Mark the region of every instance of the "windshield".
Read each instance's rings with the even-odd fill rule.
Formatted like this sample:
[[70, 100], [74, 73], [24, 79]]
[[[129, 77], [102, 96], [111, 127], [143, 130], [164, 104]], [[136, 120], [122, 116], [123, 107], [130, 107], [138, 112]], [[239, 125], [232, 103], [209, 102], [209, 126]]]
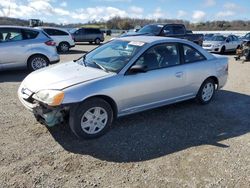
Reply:
[[225, 41], [226, 39], [226, 37], [222, 36], [214, 36], [209, 40], [214, 41]]
[[82, 65], [84, 65], [109, 71], [118, 73], [129, 61], [142, 47], [145, 43], [141, 42], [125, 41], [118, 40], [114, 40], [101, 46], [95, 49], [89, 53], [81, 60], [80, 60]]
[[161, 31], [163, 27], [163, 25], [149, 25], [145, 26], [141, 29], [137, 32], [139, 33], [150, 33], [158, 35]]

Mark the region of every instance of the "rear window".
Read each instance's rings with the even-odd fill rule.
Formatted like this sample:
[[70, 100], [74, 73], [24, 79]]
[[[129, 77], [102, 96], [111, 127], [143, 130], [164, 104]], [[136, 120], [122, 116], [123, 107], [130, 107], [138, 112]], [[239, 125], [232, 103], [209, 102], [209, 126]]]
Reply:
[[30, 30], [25, 30], [27, 29], [23, 30], [23, 35], [24, 39], [34, 39], [38, 36], [39, 32], [38, 31]]
[[90, 34], [101, 34], [101, 33], [100, 29], [85, 29], [85, 33]]
[[60, 30], [52, 29], [44, 29], [44, 30], [48, 35], [53, 36], [65, 36], [70, 35], [68, 33]]

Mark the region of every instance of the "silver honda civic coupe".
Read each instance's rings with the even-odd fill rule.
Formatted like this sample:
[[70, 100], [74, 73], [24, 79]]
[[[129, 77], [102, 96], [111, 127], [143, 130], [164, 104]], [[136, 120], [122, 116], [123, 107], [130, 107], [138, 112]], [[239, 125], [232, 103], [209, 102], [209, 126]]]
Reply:
[[194, 98], [202, 104], [206, 104], [210, 102], [214, 95], [216, 89], [220, 89], [225, 85], [228, 74], [228, 58], [221, 56], [215, 56], [206, 51], [199, 46], [186, 40], [161, 37], [138, 36], [115, 39], [89, 52], [79, 59], [71, 62], [63, 63], [36, 71], [27, 76], [21, 84], [18, 93], [19, 98], [23, 105], [33, 112], [38, 121], [50, 127], [67, 120], [71, 129], [75, 135], [81, 138], [95, 138], [101, 136], [110, 128], [112, 123], [115, 118], [178, 102]]

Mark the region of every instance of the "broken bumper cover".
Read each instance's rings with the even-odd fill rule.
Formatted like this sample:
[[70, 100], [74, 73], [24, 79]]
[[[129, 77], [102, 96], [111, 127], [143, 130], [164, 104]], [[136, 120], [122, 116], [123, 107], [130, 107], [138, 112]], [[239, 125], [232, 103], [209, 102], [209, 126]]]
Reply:
[[59, 124], [63, 122], [66, 115], [69, 110], [69, 107], [61, 105], [62, 106], [52, 107], [51, 107], [47, 105], [40, 102], [34, 100], [32, 97], [34, 93], [27, 89], [24, 89], [20, 87], [18, 91], [18, 97], [20, 101], [27, 109], [33, 113], [37, 120], [39, 122], [48, 126], [49, 127], [51, 127], [57, 124]]
[[39, 122], [48, 126], [48, 127], [52, 127], [63, 122], [64, 120], [65, 113], [63, 112], [64, 110], [63, 108], [59, 107], [51, 109], [43, 107], [44, 106], [36, 106], [38, 107], [34, 108], [33, 112], [38, 122]]

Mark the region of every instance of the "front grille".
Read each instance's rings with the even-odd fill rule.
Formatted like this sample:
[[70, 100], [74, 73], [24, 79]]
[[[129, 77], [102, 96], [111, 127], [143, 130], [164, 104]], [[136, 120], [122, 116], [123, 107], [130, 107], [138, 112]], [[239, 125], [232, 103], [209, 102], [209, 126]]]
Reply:
[[213, 45], [209, 44], [203, 44], [203, 47], [211, 47]]

